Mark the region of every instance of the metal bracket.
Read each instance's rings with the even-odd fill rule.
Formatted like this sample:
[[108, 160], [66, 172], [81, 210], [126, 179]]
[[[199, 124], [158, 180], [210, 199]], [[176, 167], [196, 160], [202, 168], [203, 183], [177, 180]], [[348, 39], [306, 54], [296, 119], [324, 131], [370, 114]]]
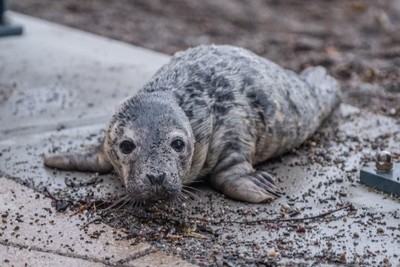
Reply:
[[386, 193], [390, 193], [395, 195], [400, 196], [400, 164], [394, 162], [392, 169], [389, 171], [381, 171], [377, 170], [375, 163], [369, 163], [371, 164], [364, 165], [360, 171], [360, 182], [368, 186], [373, 187]]

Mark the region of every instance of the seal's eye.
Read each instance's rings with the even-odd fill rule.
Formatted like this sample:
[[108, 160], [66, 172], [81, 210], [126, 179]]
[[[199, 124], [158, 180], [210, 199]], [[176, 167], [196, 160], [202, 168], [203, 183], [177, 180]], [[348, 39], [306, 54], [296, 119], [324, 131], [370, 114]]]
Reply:
[[177, 152], [181, 152], [183, 149], [185, 145], [185, 143], [181, 140], [179, 139], [175, 139], [177, 140], [172, 141], [171, 145]]
[[119, 145], [119, 147], [122, 153], [126, 154], [130, 154], [135, 148], [136, 147], [135, 144], [131, 141], [126, 140], [122, 141]]

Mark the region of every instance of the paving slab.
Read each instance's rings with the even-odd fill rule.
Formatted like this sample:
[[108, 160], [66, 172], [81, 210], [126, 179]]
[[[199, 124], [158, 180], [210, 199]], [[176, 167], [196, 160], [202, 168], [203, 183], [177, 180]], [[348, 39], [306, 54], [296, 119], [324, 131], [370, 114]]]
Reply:
[[[100, 175], [58, 171], [45, 168], [42, 161], [42, 154], [87, 150], [101, 140], [107, 119], [111, 114], [112, 106], [135, 92], [169, 57], [17, 14], [12, 14], [26, 28], [27, 35], [0, 41], [0, 142], [0, 184], [2, 189], [0, 211], [10, 213], [0, 231], [0, 248], [35, 248], [35, 252], [52, 254], [79, 260], [90, 261], [94, 264], [155, 265], [190, 262], [199, 265], [260, 265], [277, 264], [298, 266], [343, 264], [400, 266], [400, 198], [382, 193], [359, 183], [359, 172], [363, 164], [372, 162], [377, 151], [388, 148], [398, 162], [400, 158], [400, 123], [393, 119], [376, 115], [343, 104], [311, 139], [299, 148], [284, 156], [259, 166], [274, 174], [285, 195], [272, 203], [262, 204], [248, 204], [228, 199], [203, 184], [195, 186], [194, 193], [199, 197], [174, 206], [157, 203], [149, 207], [141, 207], [145, 213], [130, 209], [121, 209], [105, 216], [92, 208], [77, 214], [76, 204], [107, 199], [124, 191], [116, 175]], [[51, 204], [51, 197], [74, 202], [75, 206], [59, 214]], [[56, 232], [61, 226], [64, 234], [52, 235], [53, 244], [47, 244], [47, 227]], [[100, 216], [102, 223], [85, 226], [94, 216]], [[44, 51], [42, 44], [46, 38], [50, 39]]]

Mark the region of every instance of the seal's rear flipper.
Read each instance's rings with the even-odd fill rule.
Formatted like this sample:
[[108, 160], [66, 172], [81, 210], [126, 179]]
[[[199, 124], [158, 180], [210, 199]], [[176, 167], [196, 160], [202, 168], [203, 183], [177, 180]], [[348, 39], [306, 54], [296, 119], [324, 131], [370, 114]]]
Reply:
[[90, 152], [86, 154], [69, 154], [49, 156], [44, 155], [44, 165], [48, 167], [64, 170], [88, 172], [107, 173], [111, 172], [114, 169], [104, 152], [101, 145], [94, 152]]
[[[326, 69], [321, 66], [317, 66], [313, 67], [309, 67], [305, 69], [301, 72], [299, 76], [311, 86], [315, 88], [315, 92], [320, 100], [331, 101], [336, 105], [341, 101], [341, 93], [338, 82], [334, 78], [328, 74]], [[330, 103], [325, 103], [328, 104]]]

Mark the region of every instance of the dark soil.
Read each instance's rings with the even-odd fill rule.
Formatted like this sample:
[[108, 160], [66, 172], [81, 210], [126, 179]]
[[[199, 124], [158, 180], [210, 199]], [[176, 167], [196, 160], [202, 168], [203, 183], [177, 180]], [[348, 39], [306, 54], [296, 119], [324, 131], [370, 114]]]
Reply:
[[341, 82], [344, 94], [344, 102], [366, 109], [372, 112], [400, 118], [400, 0], [368, 0], [360, 1], [340, 0], [324, 1], [312, 0], [308, 1], [286, 0], [205, 0], [201, 1], [189, 0], [173, 0], [169, 1], [153, 0], [121, 0], [117, 1], [99, 0], [67, 0], [61, 1], [31, 0], [29, 1], [11, 1], [11, 9], [17, 11], [151, 49], [171, 54], [179, 50], [200, 44], [215, 43], [225, 43], [248, 48], [288, 68], [298, 71], [309, 65], [324, 65]]

